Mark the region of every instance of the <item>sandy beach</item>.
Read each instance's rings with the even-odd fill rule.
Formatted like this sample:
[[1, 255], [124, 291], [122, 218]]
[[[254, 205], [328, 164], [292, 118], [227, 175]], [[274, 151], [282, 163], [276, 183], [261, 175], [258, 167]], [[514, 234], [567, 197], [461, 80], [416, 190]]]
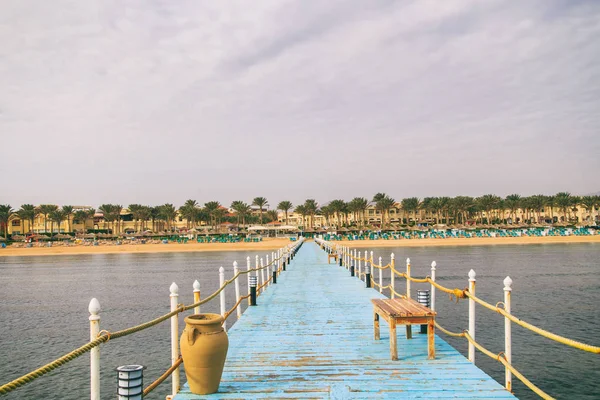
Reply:
[[600, 234], [593, 236], [573, 236], [521, 237], [500, 237], [492, 238], [488, 237], [480, 238], [453, 238], [439, 239], [431, 238], [421, 239], [381, 240], [371, 240], [349, 241], [336, 242], [352, 248], [389, 247], [425, 247], [448, 246], [469, 246], [492, 245], [517, 245], [540, 244], [575, 243], [600, 243]]
[[218, 243], [195, 243], [189, 242], [185, 244], [172, 243], [166, 244], [126, 244], [120, 245], [80, 246], [76, 245], [72, 246], [17, 248], [8, 247], [4, 249], [0, 249], [0, 257], [5, 256], [38, 256], [61, 255], [94, 254], [148, 253], [171, 252], [195, 252], [236, 251], [261, 251], [274, 250], [285, 246], [291, 243], [289, 239], [265, 239], [260, 242]]
[[[262, 242], [250, 243], [195, 243], [179, 244], [175, 243], [163, 244], [126, 245], [78, 246], [70, 246], [19, 248], [8, 247], [0, 250], [0, 256], [38, 256], [61, 255], [92, 254], [148, 253], [171, 252], [260, 251], [274, 250], [291, 243], [288, 239], [266, 239]], [[334, 242], [353, 248], [400, 247], [467, 246], [492, 245], [518, 245], [568, 243], [600, 243], [600, 235], [593, 236], [562, 236], [540, 237], [518, 237], [474, 238], [418, 239], [346, 241]]]

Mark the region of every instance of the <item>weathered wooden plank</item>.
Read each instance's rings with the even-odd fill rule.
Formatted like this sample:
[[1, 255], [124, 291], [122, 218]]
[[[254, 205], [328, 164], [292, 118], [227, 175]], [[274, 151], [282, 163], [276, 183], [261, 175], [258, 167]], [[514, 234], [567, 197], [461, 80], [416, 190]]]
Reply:
[[373, 340], [373, 307], [370, 300], [385, 298], [376, 290], [364, 288], [364, 283], [350, 275], [346, 269], [332, 264], [327, 265], [327, 255], [311, 243], [306, 243], [275, 284], [259, 297], [257, 307], [250, 307], [229, 331], [230, 347], [219, 393], [206, 396], [191, 395], [186, 386], [174, 400], [186, 400], [206, 398], [241, 399], [266, 398], [314, 398], [393, 399], [440, 398], [515, 399], [503, 387], [480, 370], [439, 337], [435, 339], [436, 360], [427, 360], [427, 335], [415, 334], [411, 340], [406, 340], [404, 329], [398, 330], [397, 344], [399, 361], [390, 361], [390, 341], [388, 325], [383, 321], [380, 341]]

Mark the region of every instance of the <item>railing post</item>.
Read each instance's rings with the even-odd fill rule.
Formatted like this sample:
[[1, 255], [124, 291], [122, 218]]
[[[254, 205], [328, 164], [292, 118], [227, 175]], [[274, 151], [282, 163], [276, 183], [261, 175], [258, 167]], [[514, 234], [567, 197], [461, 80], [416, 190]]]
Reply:
[[390, 282], [391, 287], [391, 291], [390, 296], [392, 299], [395, 298], [395, 257], [394, 253], [391, 253], [390, 269], [391, 275], [391, 284]]
[[358, 278], [362, 280], [362, 275], [361, 258], [361, 251], [358, 251]]
[[255, 266], [256, 272], [255, 270], [255, 275], [257, 279], [257, 286], [259, 283], [259, 257], [257, 254], [255, 257]]
[[379, 290], [381, 294], [383, 291], [383, 283], [382, 274], [383, 276], [382, 267], [382, 257], [379, 257], [379, 278]]
[[[171, 361], [172, 365], [175, 364], [179, 357], [179, 341], [178, 318], [178, 314], [171, 317]], [[170, 306], [172, 312], [178, 309], [178, 286], [174, 281], [170, 287]], [[178, 393], [180, 386], [180, 378], [179, 367], [172, 372], [172, 395], [174, 396]]]
[[[269, 256], [267, 253], [266, 258], [266, 273], [267, 279], [268, 281], [270, 274], [271, 276], [271, 271], [270, 273], [271, 268], [269, 264]], [[267, 286], [269, 286], [273, 283], [271, 281], [271, 284], [267, 284]]]
[[263, 286], [265, 283], [265, 277], [264, 262], [262, 257], [260, 258], [261, 276], [261, 281], [260, 286], [262, 286], [262, 288], [260, 291], [261, 295], [265, 290], [265, 286]]
[[[435, 311], [435, 298], [436, 288], [432, 283], [431, 285], [431, 309]], [[436, 276], [436, 263], [434, 260], [431, 264], [431, 279], [434, 283], [435, 282]]]
[[[192, 302], [197, 303], [201, 300], [200, 284], [198, 280], [195, 280], [193, 284], [193, 296], [194, 300]], [[198, 305], [199, 306], [194, 307], [194, 314], [200, 314], [200, 306]]]
[[[221, 315], [225, 318], [226, 311], [225, 294], [225, 290], [223, 290], [219, 293], [220, 301], [220, 307]], [[224, 268], [221, 266], [219, 269], [219, 285], [220, 289], [224, 285], [225, 281], [225, 277]], [[226, 320], [224, 320], [223, 323], [223, 328], [226, 332], [227, 331], [226, 326]]]
[[366, 288], [371, 288], [371, 271], [369, 266], [365, 266], [365, 282]]
[[[236, 305], [240, 300], [241, 296], [240, 291], [239, 276], [237, 276], [234, 281], [236, 300]], [[238, 304], [236, 308], [237, 318], [241, 318], [242, 313], [241, 306], [241, 301], [240, 304]], [[234, 272], [234, 276], [238, 275], [239, 271], [238, 265], [237, 261], [234, 261], [233, 264]]]
[[[90, 350], [90, 400], [100, 400], [100, 352], [99, 345]], [[90, 314], [89, 318], [90, 324], [90, 342], [97, 338], [100, 331], [100, 318], [99, 313], [101, 309], [99, 302], [95, 297], [90, 301], [88, 309]]]
[[411, 267], [410, 258], [407, 258], [406, 261], [406, 273], [407, 277], [406, 282], [406, 294], [407, 298], [411, 298], [411, 283], [410, 279], [411, 275]]
[[[250, 275], [251, 275], [250, 271], [251, 267], [250, 262], [250, 258], [248, 255], [246, 259], [247, 263], [247, 272], [248, 270], [247, 276], [247, 280], [248, 294], [250, 294]], [[248, 297], [248, 302], [250, 306], [250, 297]]]
[[[469, 298], [469, 335], [475, 340], [475, 301], [471, 298]], [[476, 285], [476, 275], [475, 270], [471, 269], [468, 274], [469, 278], [469, 285], [468, 289], [470, 294], [475, 295], [476, 291], [475, 289]], [[468, 360], [475, 364], [475, 348], [473, 344], [469, 341], [468, 350]]]
[[[511, 322], [509, 318], [505, 317], [505, 357], [507, 362], [512, 365], [512, 350], [511, 327]], [[511, 287], [513, 282], [511, 278], [507, 276], [504, 281], [504, 309], [509, 315], [511, 312], [511, 293], [512, 289]], [[507, 368], [505, 368], [505, 386], [508, 391], [512, 393], [512, 375], [511, 371]]]

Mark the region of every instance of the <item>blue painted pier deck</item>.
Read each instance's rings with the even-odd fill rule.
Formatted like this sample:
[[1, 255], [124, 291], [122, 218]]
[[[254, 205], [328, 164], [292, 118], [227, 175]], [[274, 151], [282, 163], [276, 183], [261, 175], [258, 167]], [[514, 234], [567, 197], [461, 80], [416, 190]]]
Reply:
[[516, 398], [439, 337], [435, 338], [436, 360], [427, 360], [427, 335], [416, 333], [419, 327], [413, 327], [413, 339], [406, 340], [404, 328], [398, 327], [398, 361], [390, 361], [389, 331], [385, 321], [381, 320], [381, 341], [373, 340], [373, 308], [370, 298], [384, 298], [375, 290], [365, 288], [363, 282], [349, 274], [346, 269], [327, 262], [327, 254], [311, 241], [303, 245], [287, 270], [280, 275], [277, 284], [271, 286], [257, 299], [258, 306], [249, 308], [229, 331], [230, 346], [219, 392], [211, 395], [192, 395], [186, 384], [175, 400], [210, 398], [223, 399], [305, 398], [320, 399], [390, 399], [435, 398], [512, 399]]

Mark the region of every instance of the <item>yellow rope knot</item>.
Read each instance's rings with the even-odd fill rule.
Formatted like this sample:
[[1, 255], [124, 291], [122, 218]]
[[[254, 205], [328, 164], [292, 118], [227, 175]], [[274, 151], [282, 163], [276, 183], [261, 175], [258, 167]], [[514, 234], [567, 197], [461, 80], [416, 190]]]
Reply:
[[449, 297], [452, 302], [452, 297], [456, 298], [456, 302], [457, 304], [460, 299], [463, 299], [467, 297], [466, 291], [467, 293], [468, 289], [467, 288], [460, 290], [462, 289], [454, 288], [456, 289], [452, 289], [450, 293], [449, 291]]

